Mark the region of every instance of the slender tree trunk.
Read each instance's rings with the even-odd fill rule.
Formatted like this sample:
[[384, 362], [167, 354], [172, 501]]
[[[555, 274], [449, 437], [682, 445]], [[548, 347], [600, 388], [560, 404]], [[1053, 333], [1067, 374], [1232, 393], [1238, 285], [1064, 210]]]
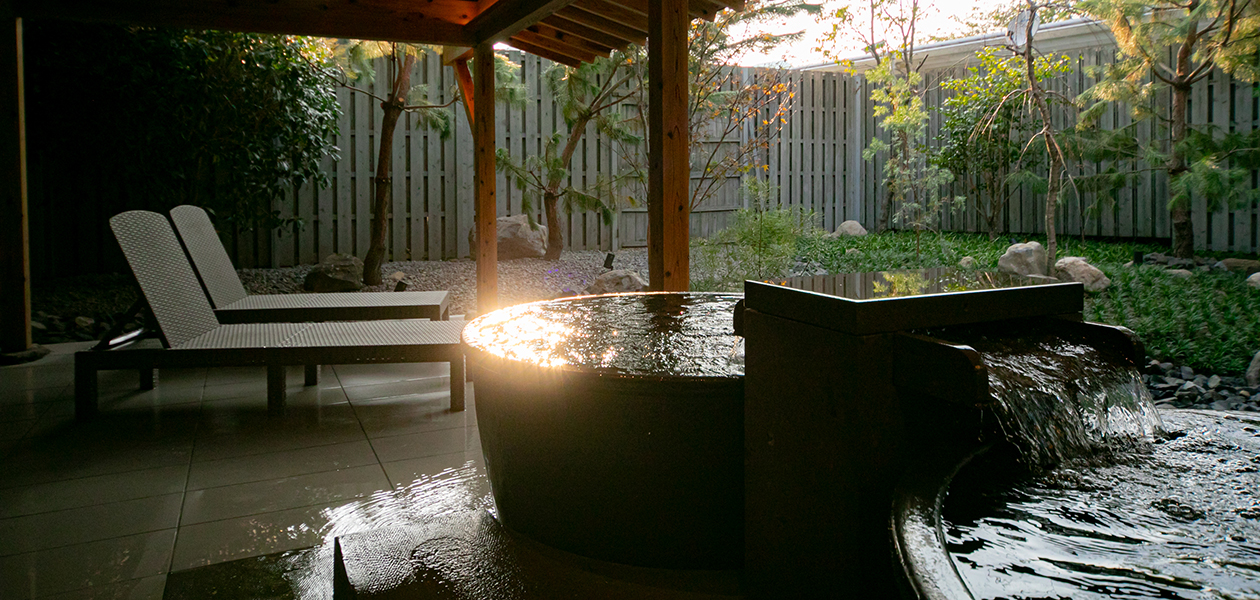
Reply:
[[547, 249], [543, 259], [550, 260], [556, 260], [560, 258], [564, 243], [558, 211], [558, 200], [559, 196], [554, 190], [546, 190], [543, 195], [545, 214], [548, 231]]
[[1031, 46], [1032, 36], [1030, 30], [1023, 52], [1025, 62], [1028, 87], [1034, 103], [1043, 121], [1043, 134], [1050, 162], [1044, 226], [1047, 238], [1046, 252], [1047, 256], [1046, 274], [1053, 276], [1057, 250], [1056, 222], [1058, 197], [1061, 189], [1061, 179], [1065, 169], [1061, 150], [1057, 142], [1050, 113], [1044, 92], [1040, 86], [1035, 74], [1034, 59]]
[[[1184, 155], [1180, 147], [1186, 136], [1187, 130], [1186, 113], [1188, 96], [1190, 92], [1189, 86], [1174, 86], [1172, 90], [1172, 101], [1170, 121], [1172, 147], [1167, 166], [1167, 170], [1170, 184], [1174, 183], [1183, 176], [1187, 169]], [[1192, 216], [1189, 207], [1189, 195], [1186, 191], [1180, 199], [1174, 199], [1170, 204], [1170, 213], [1173, 230], [1173, 255], [1180, 258], [1193, 258], [1194, 248], [1194, 238]]]
[[364, 281], [366, 285], [378, 285], [382, 282], [381, 267], [385, 251], [388, 217], [390, 211], [392, 191], [392, 179], [391, 175], [393, 139], [397, 124], [404, 109], [407, 92], [410, 88], [410, 73], [416, 57], [411, 54], [406, 54], [401, 67], [396, 74], [391, 93], [387, 101], [382, 103], [383, 114], [381, 127], [378, 132], [379, 143], [375, 184], [370, 246], [364, 260]]
[[548, 229], [548, 244], [544, 259], [549, 260], [559, 260], [564, 246], [564, 239], [561, 231], [558, 202], [560, 188], [563, 183], [563, 177], [569, 175], [568, 167], [590, 119], [589, 117], [579, 117], [570, 129], [568, 138], [559, 158], [564, 167], [564, 175], [553, 179], [549, 180], [543, 194], [545, 216]]

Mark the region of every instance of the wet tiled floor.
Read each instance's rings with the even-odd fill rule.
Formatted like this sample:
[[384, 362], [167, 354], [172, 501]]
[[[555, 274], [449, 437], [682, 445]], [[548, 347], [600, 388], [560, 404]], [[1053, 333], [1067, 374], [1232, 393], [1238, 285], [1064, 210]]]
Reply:
[[[267, 416], [264, 369], [166, 369], [159, 371], [156, 390], [139, 392], [135, 372], [102, 372], [100, 378], [102, 417], [88, 424], [73, 421], [73, 352], [90, 344], [53, 345], [53, 354], [30, 364], [0, 368], [0, 598], [162, 598], [168, 573], [325, 543], [339, 509], [428, 481], [459, 469], [483, 469], [471, 383], [466, 412], [450, 412], [448, 368], [444, 363], [324, 367], [320, 386], [303, 387], [300, 367], [289, 371], [288, 409], [283, 417]], [[370, 528], [376, 524], [365, 520], [352, 528]]]

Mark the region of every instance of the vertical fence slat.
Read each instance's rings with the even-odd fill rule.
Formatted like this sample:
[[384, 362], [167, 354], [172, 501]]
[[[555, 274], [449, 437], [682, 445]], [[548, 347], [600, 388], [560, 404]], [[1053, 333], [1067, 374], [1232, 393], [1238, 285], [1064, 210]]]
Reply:
[[[1211, 122], [1214, 127], [1214, 137], [1222, 137], [1230, 131], [1231, 124], [1230, 112], [1233, 96], [1229, 77], [1219, 69], [1213, 69], [1211, 76], [1212, 94], [1212, 113]], [[1218, 251], [1228, 250], [1230, 229], [1230, 208], [1226, 202], [1218, 202], [1216, 207], [1209, 212], [1208, 221], [1209, 239], [1207, 243], [1211, 250]]]

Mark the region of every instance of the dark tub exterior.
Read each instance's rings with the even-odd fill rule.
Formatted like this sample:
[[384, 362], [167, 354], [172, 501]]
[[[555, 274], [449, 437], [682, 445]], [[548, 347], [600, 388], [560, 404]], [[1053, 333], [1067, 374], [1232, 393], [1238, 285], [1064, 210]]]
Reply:
[[466, 343], [470, 368], [474, 370], [477, 421], [488, 473], [501, 522], [509, 529], [555, 548], [604, 561], [655, 568], [728, 570], [740, 568], [743, 558], [743, 378], [612, 373], [574, 366], [544, 367], [495, 355]]

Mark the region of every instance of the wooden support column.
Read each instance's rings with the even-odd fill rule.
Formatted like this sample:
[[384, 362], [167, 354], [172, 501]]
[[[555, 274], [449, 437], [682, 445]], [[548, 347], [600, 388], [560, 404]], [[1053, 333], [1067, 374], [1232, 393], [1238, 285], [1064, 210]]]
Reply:
[[648, 135], [649, 139], [648, 234], [649, 283], [652, 290], [683, 291], [689, 289], [689, 181], [690, 177], [688, 111], [689, 76], [688, 65], [688, 0], [648, 0], [648, 22], [649, 106]]
[[31, 318], [29, 240], [27, 198], [22, 21], [15, 17], [13, 1], [0, 0], [0, 352], [17, 352], [25, 350], [31, 345]]
[[478, 43], [474, 50], [473, 96], [475, 109], [472, 125], [473, 129], [475, 185], [475, 226], [477, 233], [477, 314], [485, 314], [496, 309], [498, 302], [497, 279], [497, 210], [495, 152], [495, 93], [493, 44], [489, 42]]

